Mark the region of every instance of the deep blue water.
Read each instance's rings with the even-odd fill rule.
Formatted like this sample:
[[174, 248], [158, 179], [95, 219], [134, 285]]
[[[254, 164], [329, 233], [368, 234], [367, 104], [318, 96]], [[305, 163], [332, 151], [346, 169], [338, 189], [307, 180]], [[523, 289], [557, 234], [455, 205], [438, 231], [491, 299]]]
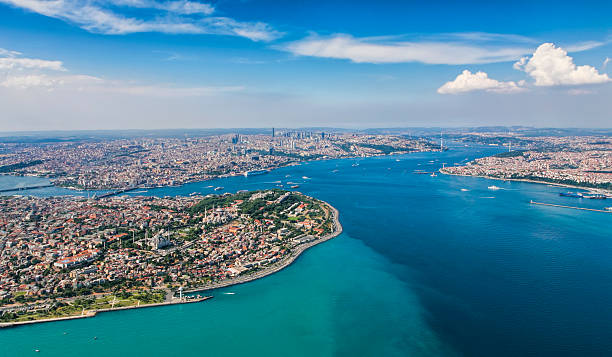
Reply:
[[[36, 325], [0, 331], [0, 356], [34, 355], [34, 348], [49, 356], [168, 355], [201, 356], [251, 355], [280, 356], [353, 356], [357, 355], [378, 356], [603, 356], [612, 355], [612, 214], [529, 205], [530, 200], [598, 208], [612, 206], [612, 202], [559, 197], [558, 193], [568, 189], [537, 184], [498, 181], [466, 177], [415, 175], [413, 169], [428, 170], [491, 153], [497, 149], [458, 148], [447, 152], [361, 159], [321, 161], [279, 169], [263, 176], [236, 177], [134, 194], [175, 195], [214, 192], [206, 186], [223, 186], [225, 191], [276, 187], [276, 181], [300, 183], [301, 192], [327, 201], [339, 209], [345, 233], [335, 239], [308, 250], [294, 264], [279, 273], [254, 282], [216, 291], [214, 299], [203, 303], [102, 314], [92, 319]], [[63, 194], [65, 190], [49, 189], [41, 194]], [[495, 192], [486, 188], [491, 184], [503, 188]]]

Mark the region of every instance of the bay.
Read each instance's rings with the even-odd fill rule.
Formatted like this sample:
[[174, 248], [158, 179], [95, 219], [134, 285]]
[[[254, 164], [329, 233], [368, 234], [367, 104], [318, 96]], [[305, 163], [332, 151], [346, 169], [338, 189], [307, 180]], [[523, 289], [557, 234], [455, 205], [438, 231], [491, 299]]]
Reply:
[[[250, 283], [214, 291], [215, 298], [203, 303], [100, 314], [95, 318], [36, 325], [0, 330], [0, 355], [17, 356], [34, 354], [35, 349], [48, 356], [169, 355], [200, 356], [258, 355], [275, 356], [456, 356], [599, 356], [612, 354], [612, 258], [612, 214], [530, 205], [530, 200], [603, 209], [606, 201], [574, 199], [557, 195], [569, 189], [537, 184], [466, 177], [417, 175], [414, 170], [434, 171], [444, 163], [450, 165], [497, 152], [495, 148], [454, 148], [447, 152], [311, 162], [298, 166], [281, 168], [260, 176], [228, 178], [138, 192], [131, 195], [187, 195], [195, 191], [203, 194], [267, 188], [297, 183], [301, 192], [327, 201], [339, 209], [344, 232], [341, 236], [306, 251], [295, 263], [277, 274]], [[40, 195], [75, 193], [66, 190], [51, 188]], [[502, 188], [494, 191], [487, 188], [492, 184]]]

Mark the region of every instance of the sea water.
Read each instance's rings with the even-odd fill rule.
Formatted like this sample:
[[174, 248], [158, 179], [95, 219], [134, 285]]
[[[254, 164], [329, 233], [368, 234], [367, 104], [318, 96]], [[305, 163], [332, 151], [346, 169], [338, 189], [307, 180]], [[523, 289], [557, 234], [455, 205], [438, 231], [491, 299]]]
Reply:
[[[415, 170], [434, 171], [441, 167], [497, 152], [492, 148], [455, 148], [445, 153], [424, 153], [373, 158], [320, 161], [278, 169], [264, 175], [230, 178], [150, 190], [138, 195], [187, 195], [193, 191], [204, 194], [279, 187], [278, 180], [287, 189], [287, 182], [299, 183], [299, 191], [327, 201], [339, 209], [344, 231], [339, 237], [311, 248], [281, 272], [253, 282], [213, 291], [214, 298], [206, 302], [99, 314], [93, 318], [43, 324], [0, 330], [0, 356], [34, 356], [36, 348], [45, 356], [287, 356], [600, 356], [612, 355], [612, 214], [532, 205], [529, 200], [602, 209], [607, 202], [558, 196], [569, 189], [539, 184], [499, 181], [468, 177], [418, 175]], [[40, 195], [74, 193], [54, 188], [41, 190]], [[223, 191], [213, 191], [208, 185], [225, 187]], [[501, 190], [487, 189], [494, 184]]]

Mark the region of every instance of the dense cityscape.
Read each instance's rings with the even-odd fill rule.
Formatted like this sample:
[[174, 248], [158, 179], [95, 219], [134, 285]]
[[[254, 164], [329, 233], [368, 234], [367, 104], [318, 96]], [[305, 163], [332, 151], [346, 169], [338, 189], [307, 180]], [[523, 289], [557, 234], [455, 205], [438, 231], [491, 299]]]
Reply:
[[[31, 320], [84, 314], [85, 310], [101, 309], [110, 305], [125, 306], [172, 301], [175, 289], [204, 289], [216, 283], [225, 284], [240, 276], [261, 275], [271, 268], [285, 264], [289, 257], [304, 246], [338, 234], [337, 214], [325, 203], [298, 193], [278, 190], [269, 190], [202, 197], [183, 197], [163, 198], [123, 196], [96, 200], [66, 197], [46, 198], [7, 196], [0, 199], [0, 306], [2, 322]], [[122, 297], [121, 302], [116, 301], [117, 295]]]
[[[611, 137], [591, 136], [547, 137], [519, 137], [515, 136], [501, 137], [497, 135], [481, 135], [477, 140], [482, 143], [490, 142], [493, 138], [496, 143], [488, 145], [497, 145], [498, 141], [508, 147], [508, 152], [504, 152], [491, 156], [476, 159], [464, 165], [456, 166], [448, 166], [442, 169], [444, 173], [469, 176], [478, 176], [503, 179], [518, 179], [575, 186], [579, 187], [612, 191], [612, 141]], [[512, 151], [512, 142], [517, 142], [522, 146]]]
[[91, 189], [114, 190], [138, 187], [171, 186], [223, 176], [247, 174], [252, 171], [267, 170], [308, 160], [372, 156], [394, 153], [405, 153], [438, 150], [438, 146], [432, 144], [427, 140], [385, 135], [329, 134], [322, 132], [290, 131], [275, 133], [273, 129], [271, 135], [245, 135], [233, 134], [214, 136], [174, 138], [170, 137], [99, 140], [88, 140], [72, 142], [20, 143], [0, 143], [0, 172], [22, 175], [50, 177], [54, 185], [77, 189]]

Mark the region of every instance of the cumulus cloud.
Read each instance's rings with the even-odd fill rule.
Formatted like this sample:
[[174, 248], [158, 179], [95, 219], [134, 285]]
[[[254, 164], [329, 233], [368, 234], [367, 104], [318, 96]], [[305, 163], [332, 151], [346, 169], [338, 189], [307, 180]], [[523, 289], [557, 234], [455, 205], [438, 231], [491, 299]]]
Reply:
[[[77, 0], [0, 0], [0, 2], [31, 11], [46, 16], [73, 23], [90, 32], [114, 35], [148, 32], [157, 32], [171, 34], [211, 34], [237, 36], [244, 37], [254, 41], [270, 41], [283, 35], [267, 24], [260, 22], [242, 22], [226, 17], [207, 16], [214, 12], [214, 7], [208, 4], [183, 0], [165, 2], [149, 0], [133, 0], [91, 1], [84, 3]], [[130, 7], [147, 9], [155, 14], [142, 18], [131, 16], [129, 11], [124, 15], [120, 10], [124, 7]]]
[[513, 81], [504, 82], [489, 78], [487, 73], [481, 71], [473, 73], [468, 70], [465, 70], [452, 81], [447, 82], [437, 90], [438, 93], [443, 94], [456, 94], [474, 91], [500, 92], [507, 93], [518, 92], [524, 90], [523, 82], [516, 83]]
[[535, 80], [535, 86], [575, 85], [592, 84], [608, 82], [611, 80], [607, 74], [600, 74], [594, 67], [587, 65], [577, 66], [574, 62], [572, 57], [568, 56], [567, 51], [559, 47], [555, 47], [553, 43], [544, 43], [538, 47], [530, 58], [524, 57], [514, 64], [514, 68], [525, 72]]
[[530, 52], [529, 48], [522, 46], [476, 45], [466, 43], [462, 41], [405, 41], [381, 38], [357, 38], [344, 34], [338, 34], [328, 37], [322, 37], [315, 35], [283, 45], [281, 49], [296, 55], [340, 59], [347, 59], [357, 63], [394, 63], [417, 62], [432, 64], [449, 64], [453, 65], [466, 64], [489, 63], [513, 61]]

